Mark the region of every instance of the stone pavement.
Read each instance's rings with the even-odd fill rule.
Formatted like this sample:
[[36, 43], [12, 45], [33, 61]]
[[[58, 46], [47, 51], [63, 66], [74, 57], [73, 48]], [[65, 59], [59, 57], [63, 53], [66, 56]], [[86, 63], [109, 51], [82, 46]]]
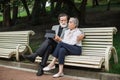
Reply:
[[90, 69], [90, 70], [87, 68], [72, 67], [66, 66], [64, 68], [64, 72], [65, 76], [63, 77], [57, 78], [53, 78], [52, 75], [56, 73], [57, 73], [58, 69], [58, 67], [56, 64], [56, 69], [53, 70], [48, 73], [48, 72], [46, 73], [42, 76], [36, 76], [36, 73], [38, 68], [38, 64], [34, 63], [26, 63], [20, 62], [10, 61], [4, 60], [0, 60], [0, 80], [120, 80], [120, 74], [116, 74], [106, 73], [103, 71], [102, 73], [101, 70]]
[[[24, 71], [24, 70], [17, 70], [17, 69], [7, 68], [7, 67], [0, 67], [0, 80], [75, 80], [74, 78], [70, 78], [70, 77], [60, 77], [60, 78], [57, 78], [58, 79], [52, 78], [52, 75], [51, 74], [46, 74], [42, 76], [36, 76], [34, 72]], [[77, 79], [76, 80], [77, 80]]]
[[91, 79], [79, 77], [67, 76], [68, 75], [63, 76], [65, 77], [53, 78], [51, 73], [45, 73], [44, 75], [40, 76], [36, 76], [35, 72], [36, 74], [36, 70], [21, 68], [14, 67], [8, 66], [0, 65], [0, 80], [98, 80], [96, 79]]

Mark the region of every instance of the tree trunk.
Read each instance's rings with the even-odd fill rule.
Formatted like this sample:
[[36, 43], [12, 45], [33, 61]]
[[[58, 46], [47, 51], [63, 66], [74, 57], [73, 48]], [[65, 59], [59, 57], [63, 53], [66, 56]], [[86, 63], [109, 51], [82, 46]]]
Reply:
[[45, 9], [46, 5], [46, 1], [48, 0], [42, 0], [41, 5], [42, 5], [41, 8], [41, 14], [44, 15], [46, 14], [46, 7]]
[[21, 0], [25, 9], [27, 13], [28, 18], [30, 18], [30, 12], [28, 7], [27, 2], [26, 0]]
[[34, 25], [39, 24], [40, 13], [41, 9], [41, 0], [35, 0], [32, 12], [31, 17], [31, 21], [33, 22], [30, 22]]
[[98, 0], [92, 0], [92, 5], [93, 3], [92, 7], [98, 6], [99, 4]]
[[74, 16], [78, 17], [78, 16], [80, 12], [75, 5], [74, 1], [72, 0], [63, 0], [64, 4], [67, 4], [68, 8], [68, 11], [67, 11], [70, 16]]
[[59, 12], [61, 9], [62, 0], [57, 0], [57, 1], [54, 11], [54, 15], [56, 15], [56, 17], [59, 13]]
[[63, 0], [64, 2], [64, 3], [68, 4], [69, 12], [68, 14], [71, 16], [75, 16], [79, 19], [80, 25], [85, 24], [86, 10], [86, 8], [87, 0], [82, 0], [81, 4], [80, 2], [81, 7], [80, 5], [79, 10], [75, 5], [75, 4], [73, 0]]
[[3, 5], [3, 10], [4, 8], [3, 15], [3, 26], [6, 27], [10, 27], [11, 23], [10, 12], [10, 5], [9, 4], [10, 0], [7, 0]]
[[49, 6], [51, 6], [50, 11], [52, 15], [54, 11], [54, 0], [50, 0], [51, 5]]
[[86, 11], [86, 8], [87, 0], [82, 0], [82, 1], [81, 5], [79, 9], [80, 9], [80, 13], [79, 18], [80, 24], [85, 24]]
[[17, 19], [18, 11], [18, 6], [13, 6], [13, 13], [12, 17], [13, 15], [12, 23], [13, 25], [17, 23]]
[[110, 9], [111, 0], [107, 0], [108, 5], [107, 6], [107, 11], [111, 10]]

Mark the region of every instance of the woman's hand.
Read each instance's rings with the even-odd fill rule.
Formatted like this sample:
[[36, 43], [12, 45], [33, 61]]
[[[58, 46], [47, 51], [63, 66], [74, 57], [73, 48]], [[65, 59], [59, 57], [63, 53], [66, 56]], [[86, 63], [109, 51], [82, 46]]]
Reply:
[[84, 36], [84, 34], [79, 34], [81, 35], [77, 36], [77, 40], [78, 42], [82, 40], [83, 40]]
[[62, 40], [57, 34], [54, 39], [54, 40], [58, 42], [62, 41]]

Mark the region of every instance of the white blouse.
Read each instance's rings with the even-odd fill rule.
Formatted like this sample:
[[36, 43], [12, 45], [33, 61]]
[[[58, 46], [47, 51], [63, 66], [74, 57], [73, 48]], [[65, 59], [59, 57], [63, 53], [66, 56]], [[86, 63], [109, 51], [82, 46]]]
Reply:
[[70, 30], [71, 29], [66, 30], [64, 36], [62, 40], [62, 42], [72, 45], [75, 45], [82, 46], [82, 44], [80, 40], [78, 43], [77, 39], [77, 35], [78, 37], [79, 35], [84, 33], [82, 32], [77, 28], [74, 28], [76, 29]]

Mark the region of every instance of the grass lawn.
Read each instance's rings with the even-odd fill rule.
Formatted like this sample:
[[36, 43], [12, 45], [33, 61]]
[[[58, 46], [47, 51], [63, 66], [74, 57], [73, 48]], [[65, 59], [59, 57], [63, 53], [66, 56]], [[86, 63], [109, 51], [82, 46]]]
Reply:
[[113, 73], [120, 74], [120, 39], [119, 41], [120, 32], [118, 33], [114, 36], [114, 46], [116, 49], [118, 56], [118, 64], [114, 64], [114, 62], [113, 58], [111, 58], [110, 63], [110, 69], [109, 73]]

